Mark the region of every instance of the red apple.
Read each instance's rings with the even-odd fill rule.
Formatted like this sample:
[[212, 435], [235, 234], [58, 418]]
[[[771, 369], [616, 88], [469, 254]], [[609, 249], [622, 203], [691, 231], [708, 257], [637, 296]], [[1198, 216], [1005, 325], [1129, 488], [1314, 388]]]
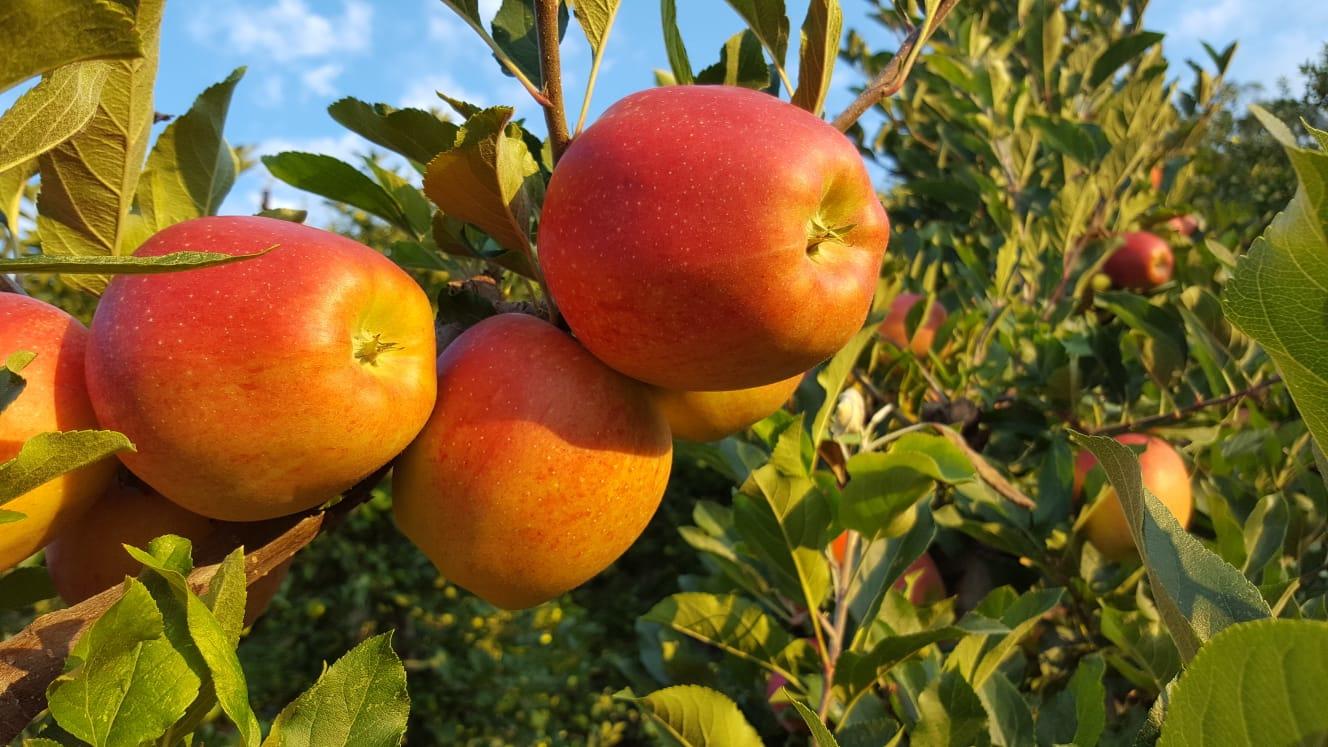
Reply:
[[1166, 225], [1173, 231], [1180, 235], [1187, 237], [1193, 235], [1198, 228], [1198, 220], [1196, 216], [1192, 214], [1174, 216], [1166, 221]]
[[944, 308], [938, 303], [934, 303], [916, 328], [911, 341], [908, 335], [907, 318], [913, 307], [926, 297], [915, 293], [901, 293], [892, 302], [890, 311], [879, 328], [882, 338], [901, 349], [909, 349], [918, 358], [926, 358], [932, 347], [936, 333], [945, 322], [948, 315]]
[[394, 510], [398, 526], [433, 562], [445, 577], [497, 606], [512, 609], [537, 605], [581, 584], [615, 561], [643, 531], [662, 498], [670, 470], [672, 449], [669, 428], [647, 388], [603, 365], [568, 335], [544, 321], [519, 313], [489, 317], [460, 335], [438, 359], [438, 404], [421, 434], [397, 462], [394, 477]]
[[95, 315], [87, 362], [88, 390], [102, 426], [125, 433], [139, 450], [121, 460], [146, 483], [179, 505], [209, 517], [240, 522], [273, 518], [318, 506], [375, 471], [405, 448], [427, 419], [435, 394], [433, 317], [428, 297], [409, 276], [377, 252], [349, 239], [291, 222], [255, 217], [216, 217], [186, 221], [159, 232], [138, 250], [140, 257], [194, 250], [241, 255], [277, 247], [263, 256], [223, 266], [168, 274], [118, 277], [110, 282]]
[[[1117, 441], [1128, 446], [1147, 445], [1139, 458], [1143, 485], [1163, 503], [1182, 526], [1187, 527], [1192, 516], [1194, 505], [1189, 475], [1184, 461], [1174, 448], [1161, 439], [1143, 434], [1125, 434], [1117, 437]], [[1089, 506], [1082, 530], [1086, 538], [1107, 558], [1118, 561], [1133, 557], [1136, 551], [1122, 505], [1115, 490], [1108, 486], [1105, 494]], [[1080, 499], [1087, 475], [1098, 463], [1091, 452], [1083, 450], [1078, 455], [1075, 466], [1073, 492], [1076, 499]]]
[[696, 442], [715, 441], [743, 430], [777, 411], [786, 403], [802, 381], [803, 373], [766, 385], [747, 389], [727, 391], [682, 391], [655, 389], [656, 399], [669, 424], [673, 437]]
[[[0, 415], [0, 464], [16, 456], [25, 440], [44, 432], [96, 429], [97, 424], [84, 382], [84, 358], [88, 334], [84, 326], [62, 310], [41, 301], [13, 293], [0, 293], [0, 364], [15, 352], [26, 351], [37, 355], [20, 373], [27, 383], [22, 391]], [[24, 513], [27, 518], [0, 526], [0, 570], [8, 569], [45, 546], [62, 528], [78, 518], [106, 488], [115, 470], [115, 460], [108, 459], [56, 478], [4, 504], [2, 510]]]
[[1154, 191], [1160, 191], [1162, 186], [1164, 177], [1164, 171], [1161, 165], [1155, 165], [1150, 169], [1149, 176], [1150, 185]]
[[[145, 548], [152, 539], [169, 533], [183, 537], [195, 544], [195, 558], [200, 545], [221, 528], [218, 523], [188, 511], [152, 492], [131, 484], [116, 484], [77, 521], [59, 534], [46, 550], [46, 564], [54, 586], [66, 604], [76, 604], [122, 582], [125, 576], [137, 576], [142, 566], [126, 552], [123, 545]], [[248, 587], [244, 624], [249, 625], [261, 615], [277, 591], [288, 570], [289, 560]]]
[[1174, 258], [1171, 247], [1161, 238], [1153, 233], [1140, 231], [1122, 234], [1123, 244], [1113, 252], [1102, 268], [1116, 287], [1139, 290], [1148, 290], [1168, 282], [1172, 277]]
[[597, 357], [624, 374], [666, 389], [692, 391], [741, 389], [769, 384], [798, 374], [833, 354], [859, 330], [868, 312], [888, 236], [888, 220], [855, 146], [836, 129], [805, 111], [763, 93], [735, 87], [677, 86], [645, 90], [620, 100], [574, 141], [559, 163], [548, 186], [539, 231], [540, 260], [554, 298], [576, 337]]

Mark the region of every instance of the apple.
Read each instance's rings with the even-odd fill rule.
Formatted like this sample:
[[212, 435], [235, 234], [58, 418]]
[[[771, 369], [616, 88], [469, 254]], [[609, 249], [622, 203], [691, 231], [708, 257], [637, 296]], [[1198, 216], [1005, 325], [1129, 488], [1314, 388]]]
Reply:
[[[27, 439], [44, 432], [96, 429], [98, 425], [84, 383], [84, 358], [88, 335], [87, 329], [67, 313], [45, 302], [13, 293], [0, 293], [0, 364], [14, 352], [26, 351], [37, 355], [20, 373], [26, 384], [22, 391], [0, 415], [0, 464], [14, 458]], [[27, 518], [0, 526], [0, 570], [10, 568], [46, 545], [62, 528], [78, 518], [106, 488], [115, 470], [115, 460], [109, 458], [56, 478], [4, 504], [0, 509], [22, 513]]]
[[1154, 191], [1160, 191], [1162, 187], [1164, 176], [1164, 171], [1161, 165], [1155, 165], [1150, 169], [1149, 176], [1150, 185]]
[[1198, 227], [1198, 217], [1192, 214], [1174, 216], [1166, 221], [1166, 225], [1173, 231], [1182, 236], [1188, 237], [1194, 234]]
[[[908, 592], [908, 600], [915, 605], [927, 604], [943, 599], [946, 595], [946, 590], [938, 568], [929, 554], [924, 553], [909, 565], [894, 584], [894, 588], [902, 592]], [[838, 565], [843, 566], [847, 558], [848, 532], [844, 531], [831, 544], [832, 557]], [[911, 592], [908, 588], [908, 582], [916, 576]]]
[[102, 426], [125, 433], [139, 450], [121, 458], [133, 473], [166, 497], [192, 512], [227, 521], [255, 521], [290, 514], [320, 505], [374, 472], [406, 447], [428, 417], [435, 397], [433, 313], [427, 296], [408, 275], [373, 249], [334, 234], [287, 221], [255, 217], [214, 217], [186, 221], [158, 232], [136, 252], [143, 257], [182, 251], [212, 251], [241, 256], [276, 247], [263, 256], [223, 266], [158, 275], [120, 276], [111, 281], [95, 314], [87, 358], [88, 390]]
[[1174, 264], [1174, 257], [1171, 247], [1161, 237], [1149, 232], [1141, 231], [1122, 234], [1123, 244], [1113, 252], [1103, 267], [1103, 271], [1108, 275], [1116, 287], [1139, 290], [1149, 290], [1171, 280]]
[[893, 300], [889, 313], [878, 329], [882, 338], [901, 349], [909, 349], [918, 358], [926, 358], [932, 347], [936, 333], [945, 322], [948, 316], [946, 310], [938, 303], [934, 303], [918, 325], [911, 340], [909, 339], [907, 321], [909, 313], [917, 303], [924, 300], [925, 296], [913, 293], [901, 293]]
[[546, 322], [524, 314], [503, 314], [485, 319], [464, 332], [438, 358], [438, 403], [422, 432], [395, 464], [394, 511], [398, 528], [428, 556], [445, 578], [501, 608], [516, 609], [537, 605], [585, 582], [616, 560], [641, 534], [661, 501], [671, 467], [672, 442], [668, 425], [647, 387], [606, 367], [566, 333]]
[[780, 409], [789, 399], [802, 381], [803, 374], [797, 374], [787, 379], [762, 386], [730, 391], [683, 391], [654, 389], [656, 400], [668, 423], [674, 437], [695, 442], [715, 441], [743, 430]]
[[[82, 517], [59, 534], [46, 550], [46, 565], [56, 591], [67, 604], [76, 604], [122, 582], [125, 576], [136, 576], [142, 566], [126, 552], [123, 545], [145, 548], [152, 539], [169, 533], [183, 537], [193, 542], [197, 560], [199, 547], [222, 528], [220, 524], [200, 515], [189, 512], [150, 490], [122, 481], [112, 486]], [[244, 623], [247, 627], [261, 615], [279, 588], [290, 566], [288, 561], [248, 587]]]
[[[1147, 445], [1139, 457], [1143, 485], [1161, 501], [1183, 527], [1188, 527], [1194, 508], [1190, 479], [1185, 463], [1177, 451], [1163, 440], [1146, 434], [1123, 434], [1116, 441], [1128, 446]], [[1119, 561], [1134, 557], [1137, 553], [1121, 502], [1115, 490], [1108, 486], [1105, 493], [1089, 506], [1082, 528], [1084, 536], [1108, 559]], [[1082, 450], [1076, 459], [1074, 475], [1073, 493], [1077, 500], [1082, 497], [1083, 487], [1089, 472], [1097, 466], [1097, 460], [1090, 451]]]
[[632, 94], [610, 107], [600, 119], [575, 139], [556, 167], [547, 190], [539, 228], [539, 258], [554, 299], [574, 334], [591, 353], [626, 375], [666, 389], [696, 391], [743, 389], [773, 383], [805, 371], [836, 352], [861, 328], [868, 312], [888, 238], [889, 222], [856, 147], [834, 127], [803, 110], [762, 92], [726, 86], [667, 86]]

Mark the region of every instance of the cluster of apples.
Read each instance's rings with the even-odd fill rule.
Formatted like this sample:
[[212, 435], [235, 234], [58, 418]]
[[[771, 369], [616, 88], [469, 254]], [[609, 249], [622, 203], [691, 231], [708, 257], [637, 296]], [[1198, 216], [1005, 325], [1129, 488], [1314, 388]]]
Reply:
[[124, 433], [137, 447], [119, 456], [135, 481], [113, 485], [114, 463], [101, 463], [61, 477], [5, 506], [28, 516], [0, 531], [0, 565], [9, 566], [51, 542], [52, 573], [69, 601], [120, 580], [119, 545], [167, 531], [204, 537], [226, 522], [261, 521], [318, 507], [392, 461], [396, 524], [451, 581], [502, 607], [526, 608], [579, 585], [611, 563], [641, 534], [663, 496], [671, 465], [672, 436], [709, 440], [736, 431], [779, 408], [805, 371], [841, 348], [865, 321], [888, 238], [888, 221], [854, 145], [821, 119], [765, 94], [736, 88], [694, 86], [656, 88], [622, 99], [574, 141], [552, 175], [538, 229], [539, 264], [570, 332], [533, 316], [507, 313], [481, 320], [436, 354], [433, 310], [422, 288], [381, 254], [348, 239], [297, 224], [256, 217], [201, 218], [166, 228], [138, 249], [141, 257], [191, 250], [255, 256], [238, 263], [177, 273], [116, 277], [101, 298], [90, 332], [58, 309], [27, 298], [0, 295], [0, 351], [35, 351], [24, 392], [0, 417], [0, 460], [37, 432], [101, 427]]

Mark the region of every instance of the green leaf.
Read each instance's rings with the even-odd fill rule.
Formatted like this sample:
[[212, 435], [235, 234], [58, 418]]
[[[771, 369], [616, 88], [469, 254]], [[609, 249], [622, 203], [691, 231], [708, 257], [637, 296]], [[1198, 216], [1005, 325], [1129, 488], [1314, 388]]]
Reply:
[[9, 231], [18, 231], [22, 202], [27, 190], [28, 183], [36, 172], [38, 162], [34, 159], [19, 164], [5, 171], [0, 171], [0, 219]]
[[9, 354], [4, 364], [0, 368], [0, 413], [16, 400], [26, 386], [26, 382], [20, 373], [37, 355], [29, 351], [16, 351]]
[[0, 172], [6, 171], [55, 147], [81, 130], [94, 115], [101, 93], [109, 74], [109, 66], [101, 62], [85, 62], [60, 67], [24, 94], [0, 118]]
[[1036, 115], [1030, 115], [1024, 120], [1040, 132], [1044, 143], [1053, 150], [1072, 159], [1082, 166], [1091, 166], [1099, 160], [1096, 143], [1089, 129], [1091, 125], [1060, 118], [1053, 118]]
[[237, 548], [226, 556], [211, 580], [208, 589], [201, 599], [214, 614], [223, 632], [228, 643], [232, 648], [238, 645], [243, 626], [247, 593], [244, 552], [242, 548]]
[[[977, 692], [988, 716], [988, 724], [993, 744], [1011, 747], [1036, 744], [1033, 716], [1026, 699], [1014, 684], [1004, 675], [998, 672], [989, 678]], [[1095, 744], [1090, 742], [1077, 744]]]
[[813, 419], [811, 437], [813, 444], [819, 445], [825, 438], [840, 394], [843, 390], [846, 382], [866, 347], [877, 336], [877, 325], [870, 322], [859, 332], [816, 374], [816, 380], [824, 392], [825, 396]]
[[762, 90], [770, 85], [769, 69], [762, 54], [759, 40], [749, 29], [730, 38], [721, 48], [719, 62], [699, 72], [696, 76], [696, 83], [738, 86]]
[[24, 566], [16, 568], [0, 576], [0, 610], [8, 611], [26, 608], [37, 602], [55, 597], [57, 593], [52, 584], [50, 575], [43, 566]]
[[[849, 583], [848, 600], [852, 614], [860, 623], [876, 619], [886, 594], [912, 563], [922, 556], [937, 534], [930, 507], [920, 505], [912, 526], [901, 536], [887, 540], [881, 539], [870, 541], [858, 559], [858, 569]], [[856, 638], [862, 638], [871, 628], [864, 625], [859, 628]]]
[[[153, 91], [158, 61], [159, 30], [164, 0], [138, 0], [135, 27], [142, 40], [143, 57], [139, 60], [106, 62], [109, 71], [94, 117], [75, 135], [38, 158], [42, 186], [39, 194], [37, 226], [43, 252], [53, 256], [97, 256], [129, 254], [143, 234], [130, 228], [130, 211], [147, 149], [149, 133], [154, 119]], [[108, 278], [91, 275], [65, 279], [68, 284], [95, 293], [103, 291]]]
[[975, 474], [972, 464], [958, 448], [941, 436], [918, 433], [910, 433], [897, 440], [888, 453], [865, 452], [853, 456], [847, 464], [850, 480], [843, 490], [840, 505], [840, 518], [843, 525], [870, 537], [885, 529], [893, 520], [929, 493], [937, 480], [952, 484], [971, 480]]
[[[502, 0], [491, 24], [492, 38], [523, 74], [539, 89], [544, 84], [541, 63], [534, 0]], [[565, 5], [559, 1], [559, 40], [561, 40], [566, 28], [569, 16]], [[503, 70], [505, 74], [511, 74], [504, 65]]]
[[202, 216], [215, 215], [234, 183], [237, 172], [237, 158], [223, 137], [223, 129], [234, 89], [246, 70], [242, 67], [235, 70], [223, 81], [211, 86], [198, 96], [188, 112], [172, 121], [158, 138], [150, 154], [137, 190], [137, 198], [147, 233], [154, 233], [168, 226]]
[[405, 735], [410, 702], [406, 686], [406, 673], [391, 644], [391, 632], [366, 639], [328, 668], [313, 686], [280, 712], [263, 747], [333, 747], [340, 745], [359, 747], [397, 747]]
[[735, 9], [748, 25], [757, 38], [770, 54], [776, 66], [782, 68], [786, 59], [789, 33], [789, 20], [786, 12], [784, 0], [727, 0], [730, 6]]
[[915, 654], [936, 643], [962, 639], [975, 632], [961, 625], [950, 625], [907, 634], [889, 636], [876, 643], [868, 652], [844, 651], [836, 663], [834, 680], [836, 687], [844, 687], [850, 699], [857, 693], [867, 688], [897, 665]]
[[573, 12], [589, 43], [594, 56], [600, 56], [605, 42], [614, 22], [621, 0], [568, 0], [573, 8]]
[[1031, 632], [1043, 615], [1057, 605], [1065, 592], [1061, 588], [1034, 589], [1017, 596], [1010, 587], [999, 587], [991, 592], [973, 611], [974, 615], [999, 622], [1006, 630], [982, 636], [969, 637], [959, 643], [947, 658], [945, 668], [960, 671], [974, 687], [981, 688], [1020, 641]]
[[832, 80], [834, 67], [838, 57], [843, 18], [839, 0], [811, 0], [801, 30], [801, 39], [797, 87], [791, 96], [792, 103], [816, 115], [820, 115]]
[[190, 565], [188, 540], [168, 536], [153, 541], [149, 546], [151, 553], [130, 547], [125, 548], [135, 559], [144, 564], [144, 572], [139, 576], [159, 606], [163, 621], [163, 633], [202, 681], [210, 685], [211, 692], [232, 724], [236, 726], [244, 745], [258, 745], [261, 739], [260, 727], [249, 703], [247, 686], [231, 636], [207, 604], [190, 589], [186, 577]]
[[1250, 110], [1282, 144], [1301, 184], [1293, 199], [1238, 261], [1234, 274], [1223, 293], [1223, 307], [1227, 318], [1266, 350], [1281, 372], [1302, 417], [1320, 447], [1328, 447], [1328, 153], [1298, 147], [1290, 131], [1267, 112], [1253, 105]]
[[458, 125], [443, 120], [431, 112], [413, 108], [397, 109], [382, 103], [370, 104], [348, 96], [334, 103], [327, 108], [333, 119], [345, 127], [368, 140], [403, 156], [419, 164], [426, 164], [438, 154], [451, 148], [456, 142], [459, 131]]
[[151, 257], [123, 256], [80, 256], [34, 255], [11, 259], [0, 259], [0, 272], [21, 273], [97, 274], [102, 275], [131, 274], [156, 274], [189, 270], [232, 263], [260, 256], [274, 249], [275, 245], [262, 251], [239, 255], [234, 255], [216, 252], [177, 252]]
[[1073, 439], [1092, 452], [1102, 467], [1120, 499], [1135, 543], [1147, 569], [1158, 610], [1185, 661], [1192, 659], [1205, 641], [1232, 624], [1266, 618], [1272, 613], [1258, 590], [1235, 568], [1210, 551], [1181, 527], [1169, 510], [1143, 486], [1138, 460], [1133, 450], [1108, 437], [1074, 434]]
[[102, 59], [128, 59], [142, 56], [142, 44], [134, 26], [134, 18], [122, 4], [108, 0], [8, 0], [0, 6], [0, 27], [6, 30], [5, 44], [0, 45], [0, 92], [24, 80], [72, 63]]
[[968, 682], [955, 671], [945, 671], [924, 690], [918, 700], [919, 722], [910, 735], [910, 744], [914, 747], [972, 747], [987, 730], [987, 717], [981, 701]]
[[839, 747], [838, 743], [817, 714], [806, 705], [796, 699], [790, 699], [790, 701], [806, 724], [811, 734], [816, 747]]
[[478, 0], [441, 0], [444, 4], [469, 22], [477, 26], [482, 23], [479, 13]]
[[1158, 747], [1171, 747], [1198, 744], [1214, 747], [1251, 744], [1307, 745], [1321, 744], [1328, 731], [1328, 708], [1324, 708], [1322, 695], [1328, 688], [1328, 622], [1301, 620], [1266, 620], [1233, 625], [1212, 638], [1187, 667], [1173, 691]]
[[89, 744], [108, 747], [135, 746], [155, 740], [183, 715], [199, 691], [201, 681], [163, 634], [163, 618], [146, 587], [137, 580], [128, 579], [123, 596], [112, 605], [79, 640], [67, 662], [68, 671], [52, 682], [47, 693], [48, 706], [55, 721], [67, 732]]
[[684, 747], [760, 747], [763, 743], [755, 730], [747, 721], [735, 703], [723, 694], [707, 688], [693, 685], [682, 685], [662, 689], [633, 700], [669, 735]]
[[899, 733], [900, 727], [899, 722], [887, 717], [879, 717], [868, 720], [858, 721], [839, 727], [836, 733], [841, 747], [878, 747], [895, 744], [894, 739]]
[[535, 207], [531, 181], [537, 179], [538, 166], [514, 126], [508, 126], [514, 111], [508, 107], [485, 109], [469, 119], [462, 128], [456, 148], [441, 153], [429, 162], [424, 180], [424, 193], [449, 217], [476, 226], [511, 254], [501, 256], [499, 263], [521, 274], [534, 277], [536, 272], [531, 257], [530, 227]]
[[791, 681], [798, 681], [796, 662], [790, 659], [790, 647], [796, 641], [756, 603], [736, 595], [723, 595], [694, 592], [685, 592], [672, 595], [659, 602], [640, 619], [661, 625], [706, 644], [720, 649], [738, 658], [754, 663]]
[[676, 0], [661, 0], [661, 12], [663, 33], [666, 52], [674, 78], [677, 84], [688, 85], [694, 83], [694, 74], [676, 21]]
[[1106, 664], [1099, 654], [1092, 654], [1080, 660], [1068, 687], [1068, 691], [1073, 697], [1077, 718], [1073, 745], [1092, 745], [1097, 744], [1106, 726], [1106, 701], [1107, 695], [1103, 680]]
[[1110, 44], [1094, 62], [1088, 78], [1089, 88], [1096, 88], [1109, 79], [1122, 67], [1141, 54], [1149, 47], [1163, 39], [1165, 34], [1145, 31], [1119, 38]]
[[356, 207], [410, 231], [410, 222], [400, 204], [381, 186], [368, 176], [351, 165], [329, 155], [295, 152], [284, 152], [263, 157], [262, 162], [275, 177], [297, 188]]
[[1246, 577], [1256, 584], [1260, 582], [1264, 568], [1281, 554], [1290, 521], [1290, 513], [1285, 500], [1281, 494], [1272, 494], [1265, 497], [1258, 502], [1246, 521], [1243, 534], [1246, 559], [1242, 570]]
[[120, 433], [104, 430], [90, 430], [38, 434], [24, 442], [15, 457], [0, 465], [0, 506], [64, 474], [94, 463], [123, 450], [133, 450], [133, 446], [127, 438]]

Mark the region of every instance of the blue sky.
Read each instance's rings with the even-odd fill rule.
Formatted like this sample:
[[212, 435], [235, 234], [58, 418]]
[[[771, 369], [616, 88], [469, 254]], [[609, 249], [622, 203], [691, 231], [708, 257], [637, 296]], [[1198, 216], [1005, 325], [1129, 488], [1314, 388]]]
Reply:
[[[249, 70], [236, 92], [226, 132], [230, 142], [255, 145], [262, 154], [292, 149], [328, 153], [351, 159], [368, 145], [340, 128], [325, 112], [328, 104], [345, 95], [402, 106], [436, 106], [435, 89], [483, 105], [512, 104], [542, 132], [541, 114], [518, 84], [501, 73], [482, 42], [438, 0], [170, 0], [165, 16], [156, 109], [168, 113], [183, 113], [197, 93], [242, 64]], [[1272, 85], [1285, 75], [1299, 91], [1298, 64], [1317, 54], [1328, 28], [1328, 4], [1320, 0], [1214, 0], [1154, 0], [1146, 15], [1146, 27], [1168, 33], [1165, 46], [1177, 75], [1187, 74], [1183, 59], [1202, 57], [1201, 39], [1220, 47], [1234, 39], [1242, 42], [1233, 65], [1233, 78]], [[659, 25], [659, 3], [655, 0], [624, 0], [592, 103], [591, 117], [628, 92], [653, 85], [652, 70], [667, 66]], [[722, 0], [679, 0], [679, 23], [695, 68], [716, 60], [723, 41], [743, 27], [740, 19]], [[319, 200], [284, 187], [258, 167], [241, 178], [222, 212], [252, 213], [265, 186], [271, 186], [277, 205], [317, 209]], [[570, 120], [579, 109], [590, 62], [589, 48], [574, 26], [562, 47]], [[866, 18], [872, 5], [864, 0], [844, 0], [847, 27], [857, 28], [879, 48], [893, 48], [898, 42]], [[834, 113], [849, 100], [856, 74], [841, 64], [826, 108]], [[807, 0], [789, 0], [789, 13], [797, 27]], [[495, 11], [499, 0], [479, 0], [486, 19]]]

